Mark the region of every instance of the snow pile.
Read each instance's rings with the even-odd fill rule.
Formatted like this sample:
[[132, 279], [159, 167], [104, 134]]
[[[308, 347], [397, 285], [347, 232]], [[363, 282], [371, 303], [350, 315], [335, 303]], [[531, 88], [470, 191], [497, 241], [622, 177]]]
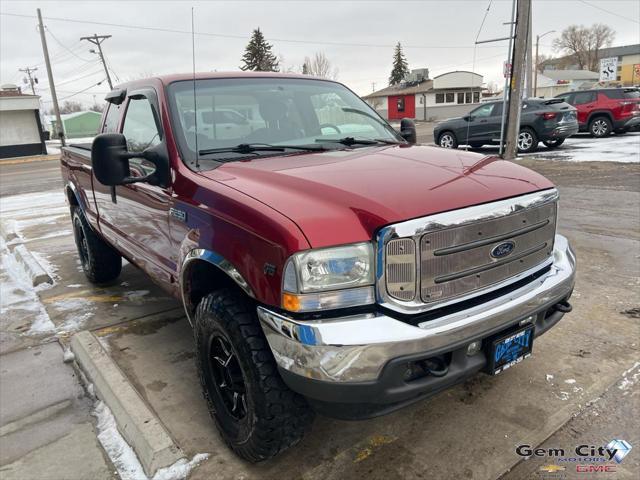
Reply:
[[45, 288], [50, 288], [51, 284], [42, 284], [38, 287], [33, 287], [31, 278], [12, 252], [8, 249], [4, 239], [0, 237], [0, 316], [5, 317], [10, 311], [26, 311], [32, 313], [35, 317], [29, 330], [28, 334], [36, 334], [47, 333], [55, 330], [55, 326], [48, 315], [36, 292]]
[[111, 411], [102, 401], [97, 401], [93, 413], [97, 420], [98, 439], [116, 468], [122, 480], [181, 480], [186, 478], [193, 468], [208, 458], [209, 454], [198, 454], [190, 461], [184, 458], [180, 459], [172, 465], [158, 470], [151, 479], [146, 475], [135, 453], [118, 431], [115, 419]]

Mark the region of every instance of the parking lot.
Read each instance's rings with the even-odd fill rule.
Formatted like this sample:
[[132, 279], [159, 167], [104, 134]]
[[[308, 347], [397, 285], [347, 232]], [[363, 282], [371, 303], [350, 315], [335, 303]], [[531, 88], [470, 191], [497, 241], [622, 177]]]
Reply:
[[[579, 261], [578, 280], [573, 298], [574, 310], [553, 330], [536, 341], [532, 358], [496, 377], [480, 375], [459, 386], [396, 413], [364, 422], [345, 422], [319, 417], [304, 442], [275, 459], [257, 466], [242, 462], [224, 445], [208, 415], [195, 370], [193, 337], [179, 302], [167, 296], [132, 265], [126, 264], [118, 281], [100, 288], [87, 283], [77, 260], [67, 208], [58, 185], [57, 161], [0, 165], [2, 223], [19, 237], [2, 241], [2, 316], [0, 346], [3, 372], [29, 355], [32, 369], [39, 370], [41, 361], [60, 363], [71, 334], [86, 329], [95, 332], [134, 387], [159, 418], [189, 459], [204, 452], [210, 456], [192, 471], [190, 478], [304, 478], [308, 479], [361, 478], [545, 478], [540, 467], [552, 462], [548, 459], [523, 460], [514, 451], [519, 444], [560, 446], [571, 450], [577, 442], [599, 445], [612, 438], [623, 438], [633, 445], [640, 444], [638, 413], [640, 365], [638, 351], [640, 304], [637, 291], [640, 285], [640, 133], [633, 133], [598, 141], [580, 137], [571, 139], [559, 150], [544, 149], [517, 161], [551, 178], [559, 187], [561, 198], [559, 230], [573, 243]], [[1, 427], [12, 425], [10, 433], [0, 434], [0, 470], [6, 478], [25, 478], [26, 455], [37, 456], [44, 465], [62, 439], [76, 439], [63, 448], [87, 450], [87, 429], [50, 429], [45, 437], [34, 425], [52, 425], [59, 412], [46, 409], [61, 402], [51, 391], [24, 384], [41, 398], [31, 406], [4, 413]], [[33, 288], [21, 277], [15, 251], [18, 244], [24, 245], [50, 274], [54, 283]], [[92, 425], [93, 401], [81, 393], [79, 380], [72, 374], [64, 376], [74, 399], [74, 425]], [[101, 457], [94, 437], [94, 478], [113, 478], [112, 458]], [[640, 465], [639, 455], [633, 455], [618, 467], [618, 478], [632, 478]], [[8, 443], [17, 439], [32, 447], [7, 452]], [[34, 178], [42, 172], [34, 187], [21, 183], [24, 178]], [[422, 127], [420, 140], [428, 143], [429, 126]], [[49, 467], [52, 475], [65, 469], [54, 462]], [[578, 474], [568, 466], [564, 473], [571, 479]], [[58, 341], [62, 346], [58, 352], [47, 353]], [[0, 401], [13, 394], [5, 388]], [[495, 149], [485, 148], [482, 153], [495, 153]]]

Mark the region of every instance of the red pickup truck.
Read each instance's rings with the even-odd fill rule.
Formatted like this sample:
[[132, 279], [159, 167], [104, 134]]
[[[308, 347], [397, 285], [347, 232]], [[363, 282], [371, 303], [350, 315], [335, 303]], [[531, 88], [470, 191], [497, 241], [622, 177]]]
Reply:
[[417, 145], [414, 123], [405, 119], [398, 133], [354, 93], [340, 83], [306, 76], [255, 72], [165, 76], [123, 84], [108, 94], [100, 133], [91, 144], [63, 148], [62, 171], [80, 260], [90, 282], [112, 282], [119, 274], [123, 257], [181, 301], [194, 332], [198, 372], [209, 409], [222, 436], [234, 451], [252, 462], [266, 459], [297, 443], [312, 422], [314, 410], [341, 418], [361, 419], [381, 415], [424, 398], [482, 372], [496, 375], [531, 355], [534, 338], [549, 330], [569, 311], [575, 276], [575, 255], [564, 237], [556, 234], [558, 193], [550, 181], [533, 171], [495, 157]]

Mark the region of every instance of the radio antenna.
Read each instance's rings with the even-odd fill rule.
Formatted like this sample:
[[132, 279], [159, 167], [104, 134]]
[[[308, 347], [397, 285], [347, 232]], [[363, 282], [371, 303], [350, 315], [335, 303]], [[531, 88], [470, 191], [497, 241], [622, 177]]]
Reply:
[[194, 114], [195, 140], [195, 150], [196, 158], [195, 167], [199, 170], [199, 161], [198, 138], [198, 122], [197, 115], [196, 92], [196, 74], [195, 51], [195, 42], [194, 19], [194, 6], [191, 9], [191, 22], [192, 44], [192, 68], [193, 90]]

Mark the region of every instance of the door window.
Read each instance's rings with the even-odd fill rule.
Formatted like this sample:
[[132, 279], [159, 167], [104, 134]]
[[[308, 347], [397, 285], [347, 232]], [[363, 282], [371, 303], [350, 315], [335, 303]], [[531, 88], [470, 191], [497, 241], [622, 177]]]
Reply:
[[491, 115], [494, 116], [502, 116], [503, 110], [503, 104], [502, 102], [498, 102], [493, 105], [493, 109]]
[[[126, 139], [129, 152], [141, 152], [160, 143], [160, 134], [155, 119], [151, 105], [145, 97], [140, 99], [130, 99], [126, 112], [124, 120], [124, 124], [122, 132]], [[130, 167], [138, 167], [140, 175], [146, 175], [153, 172], [155, 168], [153, 165], [143, 159], [134, 158], [129, 160]]]
[[404, 112], [405, 110], [405, 102], [404, 97], [399, 97], [397, 100], [397, 111], [400, 112]]
[[120, 115], [120, 106], [112, 103], [107, 103], [107, 111], [102, 131], [104, 133], [116, 133], [117, 131], [118, 123]]
[[581, 105], [590, 103], [594, 101], [595, 101], [595, 94], [592, 92], [579, 92], [574, 95], [573, 104], [574, 105]]
[[491, 116], [493, 108], [494, 108], [494, 104], [487, 104], [478, 108], [471, 112], [472, 117], [487, 117]]

